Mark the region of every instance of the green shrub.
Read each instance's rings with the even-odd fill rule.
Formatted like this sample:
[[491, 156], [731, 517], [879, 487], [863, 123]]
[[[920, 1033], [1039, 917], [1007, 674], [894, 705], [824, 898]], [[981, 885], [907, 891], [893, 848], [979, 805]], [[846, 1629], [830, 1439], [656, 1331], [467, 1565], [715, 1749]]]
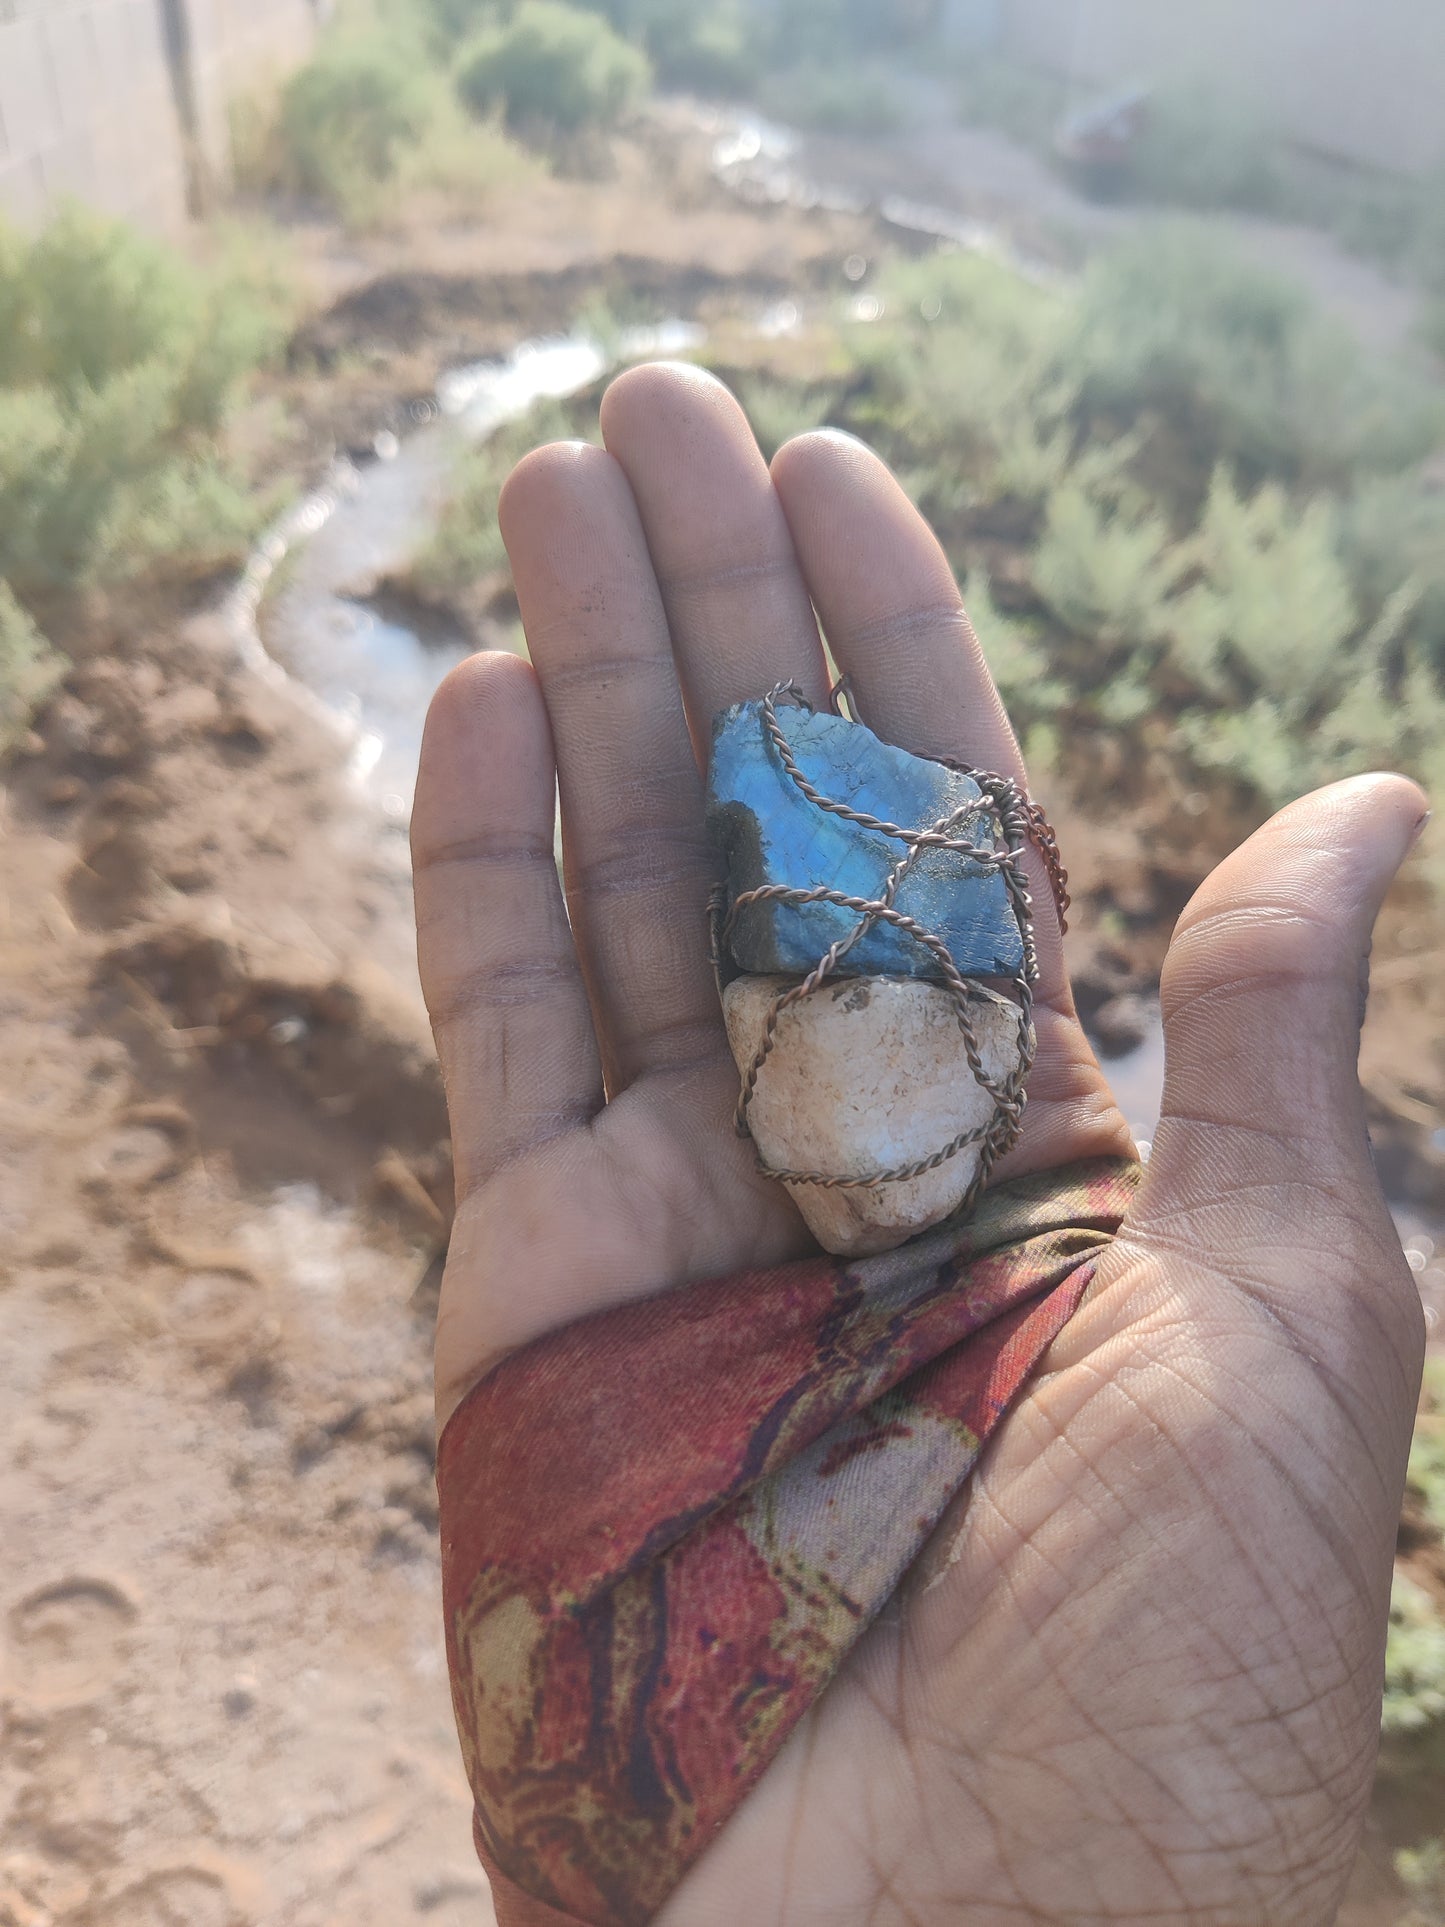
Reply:
[[1397, 1570], [1392, 1591], [1386, 1654], [1386, 1677], [1382, 1722], [1385, 1732], [1406, 1733], [1419, 1730], [1445, 1718], [1445, 1626], [1425, 1590]]
[[1276, 808], [1316, 785], [1383, 766], [1405, 769], [1432, 791], [1445, 776], [1445, 702], [1433, 677], [1418, 661], [1410, 661], [1402, 675], [1390, 676], [1384, 672], [1369, 636], [1338, 664], [1342, 694], [1310, 713], [1303, 705], [1273, 696], [1259, 696], [1241, 707], [1201, 705], [1179, 716], [1175, 743], [1200, 771], [1222, 772], [1267, 808]]
[[375, 213], [383, 217], [415, 190], [437, 190], [458, 200], [468, 215], [475, 217], [489, 198], [502, 190], [512, 190], [545, 172], [543, 160], [508, 135], [499, 117], [478, 117], [466, 113], [451, 90], [420, 142], [402, 152], [390, 193], [379, 196]]
[[1097, 644], [1107, 653], [1153, 647], [1164, 635], [1170, 618], [1170, 598], [1188, 562], [1185, 555], [1173, 542], [1166, 522], [1154, 512], [1100, 503], [1078, 481], [1071, 479], [1058, 486], [1049, 498], [1044, 530], [1033, 559], [1033, 582], [1038, 595], [1066, 627]]
[[374, 29], [359, 33], [343, 32], [324, 41], [316, 57], [294, 75], [281, 96], [279, 123], [281, 185], [314, 198], [351, 220], [368, 218], [379, 192], [395, 176], [404, 155], [422, 142], [434, 117], [444, 110], [445, 86], [414, 39], [400, 32]]
[[1218, 696], [1260, 694], [1302, 719], [1352, 673], [1346, 646], [1359, 628], [1360, 616], [1337, 545], [1337, 525], [1331, 504], [1319, 499], [1297, 510], [1279, 487], [1267, 486], [1248, 499], [1239, 496], [1226, 470], [1216, 473], [1192, 552], [1201, 579], [1174, 602], [1168, 621], [1172, 661], [1195, 691]]
[[765, 63], [760, 13], [748, 0], [715, 0], [714, 4], [698, 5], [696, 0], [630, 0], [618, 25], [646, 49], [663, 84], [704, 94], [743, 94], [755, 87]]
[[388, 14], [364, 27], [344, 23], [273, 100], [256, 95], [233, 106], [232, 132], [238, 186], [253, 195], [285, 194], [317, 201], [353, 228], [373, 227], [392, 218], [415, 190], [438, 190], [463, 199], [472, 215], [498, 187], [513, 185], [537, 168], [537, 160], [508, 138], [497, 120], [468, 115], [439, 63], [442, 55], [421, 31], [417, 18]]
[[439, 54], [444, 58], [481, 28], [494, 24], [505, 8], [499, 5], [497, 0], [427, 0], [433, 42]]
[[1175, 727], [1178, 746], [1200, 770], [1222, 772], [1271, 808], [1322, 782], [1386, 764], [1429, 778], [1445, 734], [1445, 699], [1415, 629], [1420, 603], [1419, 586], [1405, 579], [1370, 617], [1362, 610], [1341, 550], [1338, 511], [1327, 498], [1295, 505], [1276, 487], [1242, 499], [1222, 472], [1215, 480], [1198, 533], [1187, 546], [1198, 576], [1170, 605], [1165, 690], [1172, 705], [1186, 704]]
[[1271, 698], [1259, 697], [1237, 709], [1196, 708], [1179, 717], [1173, 740], [1188, 762], [1199, 772], [1226, 776], [1267, 809], [1277, 808], [1313, 787], [1319, 760], [1314, 748], [1302, 737], [1297, 717]]
[[1264, 116], [1246, 102], [1200, 81], [1161, 87], [1151, 94], [1142, 131], [1130, 155], [1129, 172], [1133, 191], [1160, 204], [1203, 209], [1224, 207], [1276, 212], [1289, 206], [1289, 186], [1282, 143]]
[[614, 124], [643, 96], [651, 80], [647, 55], [623, 39], [601, 16], [552, 0], [523, 0], [511, 17], [481, 29], [463, 48], [457, 61], [457, 84], [463, 99], [474, 112], [485, 113], [500, 107], [510, 126], [544, 127], [566, 133]]
[[41, 567], [49, 510], [58, 475], [68, 458], [73, 440], [71, 426], [54, 392], [47, 388], [0, 389], [0, 573], [21, 582], [47, 579], [48, 571]]
[[[1284, 801], [1317, 782], [1387, 763], [1429, 782], [1445, 782], [1445, 502], [1423, 470], [1390, 465], [1422, 454], [1440, 430], [1439, 392], [1382, 368], [1318, 316], [1304, 293], [1176, 226], [1130, 243], [1094, 266], [1078, 293], [1031, 285], [998, 262], [957, 254], [890, 269], [871, 284], [883, 316], [840, 334], [856, 375], [840, 377], [835, 419], [866, 430], [931, 516], [976, 599], [980, 544], [1004, 538], [1030, 543], [1032, 588], [1062, 634], [1047, 654], [1036, 636], [1006, 637], [1001, 666], [1031, 742], [1066, 714], [1075, 746], [1099, 728], [1131, 737], [1158, 718], [1197, 777], [1228, 780], [1256, 807]], [[1008, 645], [1018, 640], [1021, 668], [1010, 670]]]
[[177, 424], [173, 372], [151, 362], [117, 377], [64, 412], [48, 390], [0, 391], [0, 570], [23, 589], [64, 588], [131, 578], [163, 567], [170, 573], [207, 574], [238, 561], [275, 506], [275, 499], [257, 495], [208, 439], [182, 433]]
[[206, 274], [174, 250], [120, 223], [71, 207], [62, 211], [31, 243], [0, 230], [0, 389], [50, 389], [64, 402], [75, 402], [144, 364], [161, 363], [171, 372], [169, 405], [179, 426], [210, 431], [218, 425], [239, 378], [280, 343], [286, 308], [280, 289], [249, 264]]
[[968, 502], [1014, 494], [1038, 500], [1062, 477], [1072, 453], [1074, 392], [1056, 370], [1059, 336], [1067, 311], [1064, 302], [1027, 285], [1004, 266], [978, 256], [957, 254], [896, 268], [880, 281], [883, 320], [862, 326], [848, 344], [869, 381], [869, 393], [858, 409], [882, 447], [921, 484], [925, 508], [943, 521]]
[[1445, 1534], [1445, 1361], [1433, 1359], [1427, 1363], [1424, 1407], [1413, 1436], [1406, 1482], [1419, 1498], [1427, 1518], [1440, 1533]]
[[118, 491], [103, 525], [89, 573], [119, 579], [154, 573], [200, 580], [236, 568], [285, 503], [286, 487], [258, 491], [220, 453], [202, 452], [161, 464], [139, 485]]
[[965, 605], [993, 678], [1015, 727], [1022, 730], [1061, 711], [1069, 695], [1064, 684], [1053, 674], [1048, 654], [1033, 625], [1007, 617], [996, 608], [987, 576], [981, 569], [970, 572], [962, 585]]
[[1376, 612], [1407, 582], [1413, 585], [1417, 596], [1409, 627], [1431, 664], [1445, 676], [1445, 493], [1426, 486], [1418, 474], [1367, 476], [1343, 501], [1340, 518], [1340, 548], [1360, 602], [1367, 611]]
[[1445, 1918], [1445, 1836], [1425, 1840], [1419, 1846], [1398, 1849], [1393, 1856], [1394, 1871], [1413, 1903], [1409, 1911], [1399, 1920], [1398, 1927], [1438, 1927]]
[[67, 667], [66, 659], [54, 650], [13, 594], [8, 583], [0, 577], [0, 754], [13, 745], [28, 727], [34, 713], [56, 688]]
[[202, 302], [200, 277], [189, 271], [179, 255], [125, 227], [70, 206], [30, 244], [8, 236], [0, 252], [0, 385], [14, 388], [53, 385], [69, 394], [100, 385], [149, 357], [191, 345], [197, 332]]
[[207, 273], [120, 225], [70, 211], [29, 244], [0, 235], [0, 305], [18, 324], [18, 338], [0, 342], [0, 572], [19, 593], [134, 575], [164, 560], [191, 568], [233, 559], [252, 533], [262, 506], [230, 471], [217, 438], [241, 378], [278, 341], [285, 307], [269, 268], [237, 262]]
[[1441, 433], [1445, 407], [1439, 389], [1369, 357], [1348, 330], [1322, 315], [1303, 287], [1245, 260], [1208, 231], [1177, 222], [1142, 231], [1096, 261], [1087, 274], [1072, 329], [1061, 346], [1061, 367], [1078, 383], [1086, 408], [1132, 421], [1151, 409], [1167, 420], [1199, 470], [1201, 485], [1221, 459], [1236, 462], [1251, 480], [1275, 478], [1311, 486], [1340, 485], [1359, 471], [1402, 467], [1426, 454]]
[[[753, 88], [768, 64], [768, 28], [764, 12], [749, 0], [714, 0], [713, 4], [699, 5], [696, 0], [577, 0], [606, 19], [618, 34], [640, 46], [647, 54], [662, 84], [706, 94], [744, 94]], [[447, 5], [464, 5], [467, 0], [444, 0]]]

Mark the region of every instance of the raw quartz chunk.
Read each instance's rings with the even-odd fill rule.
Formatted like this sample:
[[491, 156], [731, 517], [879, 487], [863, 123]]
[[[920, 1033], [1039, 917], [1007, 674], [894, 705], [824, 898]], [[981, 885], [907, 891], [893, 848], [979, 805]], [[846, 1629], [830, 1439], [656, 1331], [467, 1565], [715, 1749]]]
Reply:
[[[899, 842], [822, 810], [803, 794], [784, 767], [765, 729], [761, 703], [750, 701], [721, 712], [714, 725], [708, 794], [708, 825], [727, 862], [729, 900], [762, 885], [781, 884], [804, 891], [823, 884], [853, 898], [876, 899], [907, 849]], [[830, 714], [781, 705], [776, 713], [801, 772], [823, 796], [909, 829], [928, 828], [962, 805], [985, 801], [973, 779], [884, 743], [865, 727]], [[894, 905], [942, 939], [964, 975], [1016, 975], [1023, 958], [1021, 933], [1002, 875], [951, 851], [930, 849], [919, 856], [899, 889]], [[736, 920], [728, 946], [739, 971], [806, 974], [834, 942], [847, 936], [859, 921], [857, 912], [827, 903], [794, 904], [773, 900], [745, 907]], [[851, 975], [939, 976], [938, 962], [925, 947], [894, 925], [878, 922], [839, 960], [838, 970]], [[983, 807], [959, 826], [960, 834], [984, 847], [993, 842]]]
[[[933, 1155], [962, 1131], [988, 1126], [996, 1101], [974, 1078], [949, 992], [930, 983], [892, 978], [839, 978], [780, 1012], [772, 1048], [760, 1071], [747, 1117], [754, 1141], [768, 1167], [833, 1177], [873, 1178]], [[977, 1143], [916, 1178], [839, 1188], [792, 1182], [786, 1186], [818, 1242], [830, 1252], [852, 1256], [887, 1250], [949, 1217], [960, 1207], [979, 1167]], [[761, 1046], [770, 1007], [797, 979], [752, 975], [737, 977], [722, 993], [731, 1050], [744, 1076]], [[1022, 1014], [1014, 1003], [980, 986], [970, 1003], [983, 1069], [1000, 1084], [1018, 1065]]]

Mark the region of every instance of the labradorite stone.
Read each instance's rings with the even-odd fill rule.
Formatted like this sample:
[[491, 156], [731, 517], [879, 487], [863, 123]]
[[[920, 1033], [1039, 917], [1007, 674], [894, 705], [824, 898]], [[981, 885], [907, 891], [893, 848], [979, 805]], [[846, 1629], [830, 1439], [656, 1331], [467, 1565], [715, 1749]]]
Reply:
[[[726, 709], [715, 720], [708, 786], [708, 827], [727, 861], [730, 898], [769, 883], [807, 890], [821, 884], [855, 897], [876, 898], [905, 849], [901, 843], [819, 809], [803, 795], [784, 768], [764, 726], [760, 702]], [[800, 770], [821, 793], [853, 808], [909, 828], [927, 828], [963, 804], [984, 802], [973, 779], [884, 743], [864, 726], [830, 714], [780, 706], [779, 720]], [[929, 850], [918, 859], [900, 887], [895, 906], [941, 937], [963, 975], [1013, 974], [1022, 964], [1022, 938], [1002, 877], [949, 851]], [[729, 947], [738, 970], [751, 973], [803, 974], [858, 922], [856, 913], [835, 905], [767, 902], [747, 907], [738, 918]], [[903, 931], [879, 922], [840, 961], [839, 970], [851, 975], [938, 976], [934, 957]], [[990, 841], [986, 814], [964, 823], [962, 833], [981, 843]]]

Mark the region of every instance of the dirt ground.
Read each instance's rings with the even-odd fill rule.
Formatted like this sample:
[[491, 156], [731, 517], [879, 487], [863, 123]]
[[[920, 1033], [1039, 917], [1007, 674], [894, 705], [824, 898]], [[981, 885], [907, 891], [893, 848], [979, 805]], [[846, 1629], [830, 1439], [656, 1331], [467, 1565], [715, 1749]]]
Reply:
[[[449, 1213], [445, 1112], [411, 959], [405, 835], [348, 786], [345, 739], [286, 681], [240, 666], [207, 597], [190, 592], [72, 609], [56, 634], [78, 665], [0, 790], [0, 1314], [8, 1382], [0, 1422], [0, 1927], [378, 1927], [401, 1920], [474, 1927], [492, 1916], [473, 1854], [441, 1653], [428, 1328]], [[701, 151], [661, 134], [620, 148], [610, 180], [537, 182], [481, 226], [414, 224], [362, 244], [318, 228], [298, 234], [317, 306], [274, 390], [293, 422], [289, 458], [314, 475], [335, 447], [365, 446], [451, 363], [561, 324], [588, 293], [638, 287], [708, 300], [833, 284], [845, 255], [878, 239], [868, 217], [736, 205], [709, 182]], [[1218, 824], [1176, 833], [1050, 797], [1084, 905], [1081, 974], [1091, 1008], [1148, 983]], [[1382, 928], [1365, 1062], [1379, 1136], [1407, 1188], [1439, 1181], [1427, 1127], [1441, 1094], [1420, 1042], [1445, 1036], [1432, 929], [1408, 886]], [[1401, 1916], [1389, 1848], [1427, 1832], [1418, 1779], [1406, 1773], [1384, 1793], [1347, 1920], [1360, 1927]]]

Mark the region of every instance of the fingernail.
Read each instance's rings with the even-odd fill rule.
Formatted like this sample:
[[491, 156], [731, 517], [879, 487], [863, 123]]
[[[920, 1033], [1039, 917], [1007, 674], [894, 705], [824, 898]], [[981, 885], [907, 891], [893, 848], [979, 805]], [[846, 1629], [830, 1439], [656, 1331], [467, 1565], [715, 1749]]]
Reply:
[[1413, 848], [1432, 819], [1433, 810], [1426, 810], [1419, 818], [1413, 827], [1408, 848]]

